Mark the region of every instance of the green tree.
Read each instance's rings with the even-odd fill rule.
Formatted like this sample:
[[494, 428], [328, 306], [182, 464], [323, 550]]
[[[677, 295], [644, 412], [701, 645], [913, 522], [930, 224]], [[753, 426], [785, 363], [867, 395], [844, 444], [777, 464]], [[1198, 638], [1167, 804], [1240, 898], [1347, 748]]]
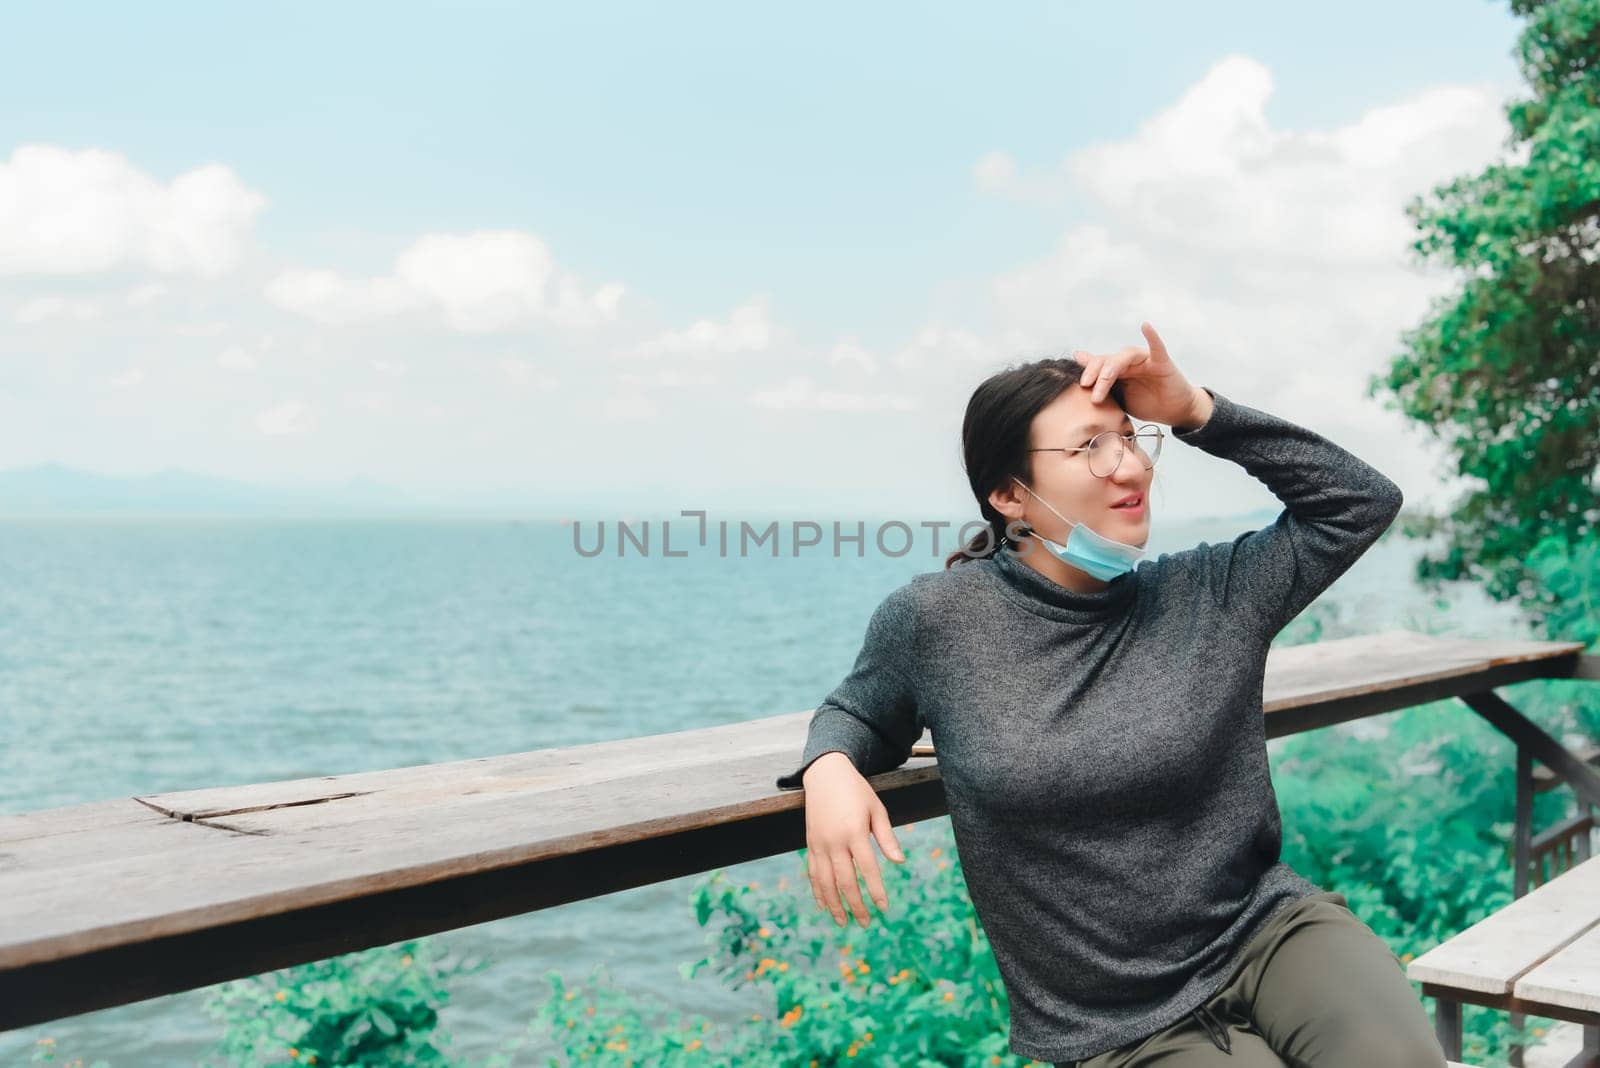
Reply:
[[1575, 546], [1600, 518], [1596, 495], [1596, 467], [1600, 460], [1600, 136], [1600, 0], [1511, 0], [1512, 11], [1528, 20], [1516, 43], [1520, 66], [1532, 95], [1505, 105], [1511, 131], [1504, 158], [1475, 175], [1460, 177], [1405, 206], [1420, 235], [1411, 247], [1424, 260], [1442, 261], [1466, 272], [1459, 291], [1435, 302], [1426, 320], [1403, 335], [1406, 350], [1369, 382], [1369, 395], [1388, 389], [1401, 411], [1450, 445], [1460, 474], [1475, 482], [1446, 515], [1403, 515], [1400, 528], [1409, 536], [1440, 537], [1443, 547], [1417, 564], [1417, 578], [1436, 591], [1441, 581], [1478, 580], [1497, 601], [1517, 598], [1536, 623], [1546, 623], [1554, 601], [1525, 561], [1547, 537]]

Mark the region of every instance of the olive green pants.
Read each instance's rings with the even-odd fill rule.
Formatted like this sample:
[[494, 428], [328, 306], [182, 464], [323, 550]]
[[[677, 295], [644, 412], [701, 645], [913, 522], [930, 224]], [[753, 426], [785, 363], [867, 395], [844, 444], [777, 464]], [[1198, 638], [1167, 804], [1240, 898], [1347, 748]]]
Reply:
[[1169, 1027], [1128, 1045], [1076, 1062], [1058, 1062], [1056, 1068], [1442, 1068], [1447, 1062], [1427, 1012], [1388, 945], [1348, 908], [1343, 894], [1323, 891], [1283, 907], [1245, 947], [1226, 982], [1208, 1001]]

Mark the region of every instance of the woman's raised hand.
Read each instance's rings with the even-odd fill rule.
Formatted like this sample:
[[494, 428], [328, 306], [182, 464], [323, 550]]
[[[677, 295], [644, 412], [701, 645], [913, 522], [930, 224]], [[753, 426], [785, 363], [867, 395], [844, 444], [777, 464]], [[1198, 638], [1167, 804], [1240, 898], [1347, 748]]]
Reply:
[[1199, 388], [1191, 384], [1176, 366], [1154, 327], [1146, 321], [1140, 325], [1149, 347], [1128, 346], [1110, 354], [1095, 354], [1079, 349], [1071, 355], [1086, 367], [1080, 384], [1092, 390], [1092, 400], [1097, 404], [1105, 399], [1113, 382], [1122, 379], [1125, 410], [1135, 419], [1151, 420], [1173, 426], [1190, 425], [1205, 421], [1195, 417], [1209, 399]]
[[840, 891], [862, 928], [869, 925], [869, 915], [860, 890], [857, 868], [880, 912], [888, 910], [887, 896], [872, 845], [874, 838], [889, 858], [903, 864], [906, 860], [893, 832], [888, 812], [867, 779], [860, 774], [846, 754], [832, 751], [817, 758], [802, 776], [805, 798], [808, 872], [817, 906], [832, 913], [840, 927], [848, 923]]

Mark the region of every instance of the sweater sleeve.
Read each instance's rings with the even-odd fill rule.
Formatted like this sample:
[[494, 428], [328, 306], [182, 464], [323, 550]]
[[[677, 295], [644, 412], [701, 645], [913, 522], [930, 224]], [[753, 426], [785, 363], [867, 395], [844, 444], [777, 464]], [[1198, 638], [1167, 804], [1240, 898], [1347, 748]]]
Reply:
[[874, 611], [868, 623], [865, 639], [851, 671], [825, 698], [813, 715], [798, 767], [775, 780], [780, 789], [803, 788], [802, 774], [819, 756], [832, 751], [844, 752], [865, 777], [895, 768], [906, 762], [924, 727], [912, 681], [910, 665], [916, 637], [915, 601], [911, 582], [890, 593]]
[[1202, 426], [1172, 431], [1174, 438], [1234, 462], [1265, 484], [1286, 507], [1271, 525], [1239, 535], [1227, 543], [1199, 546], [1199, 560], [1210, 586], [1232, 619], [1259, 632], [1267, 642], [1345, 572], [1389, 527], [1403, 505], [1402, 491], [1392, 480], [1345, 449], [1304, 427], [1232, 400], [1205, 386], [1214, 401], [1212, 414]]

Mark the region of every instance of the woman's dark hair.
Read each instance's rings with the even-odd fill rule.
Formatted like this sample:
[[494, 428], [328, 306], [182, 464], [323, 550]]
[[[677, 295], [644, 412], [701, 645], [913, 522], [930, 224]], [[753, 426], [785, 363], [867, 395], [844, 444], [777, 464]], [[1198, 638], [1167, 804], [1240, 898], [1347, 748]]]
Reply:
[[[1080, 385], [1085, 366], [1072, 357], [1042, 358], [1006, 368], [981, 382], [968, 401], [962, 429], [963, 462], [969, 482], [987, 527], [946, 559], [945, 569], [962, 562], [991, 556], [1007, 543], [1006, 519], [988, 501], [989, 493], [1013, 476], [1033, 484], [1033, 453], [1028, 452], [1031, 424], [1035, 415], [1068, 389]], [[1123, 404], [1122, 381], [1114, 381], [1108, 393], [1119, 405]], [[1023, 537], [1032, 532], [1024, 523], [1014, 529]]]

